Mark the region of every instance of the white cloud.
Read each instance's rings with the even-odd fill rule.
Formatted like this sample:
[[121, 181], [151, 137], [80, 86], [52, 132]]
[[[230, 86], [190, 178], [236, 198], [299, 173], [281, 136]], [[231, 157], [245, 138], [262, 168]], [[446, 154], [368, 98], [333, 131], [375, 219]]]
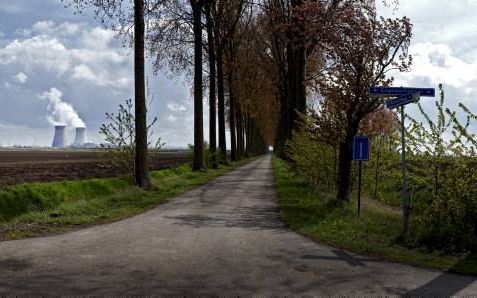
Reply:
[[131, 83], [131, 78], [115, 78], [109, 77], [103, 72], [98, 74], [98, 73], [94, 71], [88, 66], [84, 64], [80, 64], [73, 68], [72, 78], [78, 80], [90, 83], [94, 83], [98, 86], [106, 87], [125, 88]]
[[45, 71], [54, 72], [58, 75], [64, 74], [71, 66], [71, 60], [69, 57], [66, 47], [55, 38], [51, 38], [46, 36], [37, 36], [24, 40], [15, 40], [3, 48], [0, 48], [0, 64], [7, 65], [21, 65], [28, 69], [36, 68]]
[[56, 25], [54, 21], [50, 20], [43, 21], [39, 21], [34, 24], [31, 28], [25, 28], [17, 29], [14, 33], [23, 37], [30, 37], [36, 35], [42, 35], [55, 36], [58, 38], [72, 36], [81, 33], [81, 25], [85, 25], [81, 24], [66, 22]]
[[412, 45], [409, 52], [413, 55], [413, 62], [412, 71], [408, 74], [402, 74], [405, 76], [409, 76], [427, 77], [435, 85], [440, 83], [444, 83], [458, 88], [465, 87], [471, 82], [477, 80], [477, 61], [469, 63], [456, 56], [450, 46], [445, 44], [434, 44], [429, 42]]
[[183, 105], [176, 103], [168, 103], [167, 105], [167, 109], [172, 112], [177, 113], [186, 112], [187, 110], [187, 108]]
[[112, 41], [114, 40], [115, 33], [113, 31], [98, 27], [97, 27], [92, 30], [87, 33], [89, 34], [84, 34], [82, 38], [82, 43], [86, 48], [93, 49], [107, 49]]
[[166, 118], [169, 122], [176, 122], [177, 118], [177, 117], [171, 114], [168, 114]]
[[23, 84], [27, 81], [28, 77], [25, 73], [21, 72], [18, 73], [18, 74], [13, 77], [20, 83]]
[[53, 21], [49, 20], [45, 21], [40, 21], [35, 23], [32, 27], [32, 31], [42, 34], [45, 34], [50, 33], [53, 31], [55, 23]]
[[[15, 40], [0, 49], [0, 65], [19, 66], [27, 71], [46, 72], [53, 74], [58, 78], [76, 80], [101, 87], [108, 86], [118, 88], [126, 88], [132, 84], [131, 70], [132, 66], [132, 59], [123, 54], [120, 47], [111, 45], [114, 35], [112, 31], [100, 28], [89, 29], [83, 24], [63, 23], [57, 26], [51, 21], [42, 21], [34, 24], [31, 31], [36, 34], [31, 37]], [[82, 37], [78, 45], [74, 45], [77, 40], [77, 33]]]
[[97, 77], [93, 72], [87, 65], [83, 64], [80, 64], [82, 65], [75, 66], [73, 70], [73, 74], [72, 77], [76, 79], [88, 81], [94, 81], [98, 78]]

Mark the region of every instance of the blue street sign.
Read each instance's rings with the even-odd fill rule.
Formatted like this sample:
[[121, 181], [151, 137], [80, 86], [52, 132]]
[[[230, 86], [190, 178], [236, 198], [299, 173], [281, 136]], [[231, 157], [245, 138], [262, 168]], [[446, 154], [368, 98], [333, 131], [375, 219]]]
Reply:
[[369, 150], [370, 145], [369, 138], [365, 136], [355, 136], [353, 140], [353, 160], [360, 161], [365, 161], [369, 160]]
[[402, 96], [391, 99], [385, 102], [386, 107], [389, 109], [393, 109], [397, 107], [411, 103], [416, 102], [419, 100], [419, 96], [415, 96], [412, 94], [409, 94]]
[[433, 88], [414, 88], [392, 87], [371, 87], [369, 91], [370, 96], [371, 95], [380, 96], [396, 96], [410, 94], [418, 93], [420, 96], [427, 97], [435, 97], [435, 89]]

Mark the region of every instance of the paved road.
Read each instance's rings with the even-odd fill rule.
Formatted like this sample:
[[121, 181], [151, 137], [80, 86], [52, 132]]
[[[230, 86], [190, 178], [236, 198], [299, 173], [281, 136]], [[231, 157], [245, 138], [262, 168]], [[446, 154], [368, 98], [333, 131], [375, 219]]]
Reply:
[[279, 219], [276, 207], [270, 155], [262, 158], [143, 214], [123, 221], [57, 236], [0, 243], [0, 295], [11, 294], [40, 294], [44, 295], [61, 294], [147, 294], [178, 295], [191, 294], [210, 295], [215, 294], [238, 295], [261, 294], [296, 295], [313, 294], [328, 295], [337, 294], [454, 295], [477, 294], [476, 278], [419, 269], [403, 265], [385, 262], [317, 244], [288, 230]]

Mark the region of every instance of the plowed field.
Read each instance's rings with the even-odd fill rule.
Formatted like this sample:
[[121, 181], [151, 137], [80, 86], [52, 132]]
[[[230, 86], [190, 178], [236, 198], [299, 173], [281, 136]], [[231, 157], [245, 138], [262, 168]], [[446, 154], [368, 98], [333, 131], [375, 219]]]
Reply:
[[[88, 150], [0, 150], [0, 185], [8, 185], [26, 182], [41, 182], [95, 178], [112, 177], [125, 174], [123, 170], [112, 166], [103, 152]], [[170, 153], [164, 152], [155, 157], [151, 158], [150, 164], [151, 170], [158, 170], [177, 166], [186, 163], [187, 159], [185, 153]]]

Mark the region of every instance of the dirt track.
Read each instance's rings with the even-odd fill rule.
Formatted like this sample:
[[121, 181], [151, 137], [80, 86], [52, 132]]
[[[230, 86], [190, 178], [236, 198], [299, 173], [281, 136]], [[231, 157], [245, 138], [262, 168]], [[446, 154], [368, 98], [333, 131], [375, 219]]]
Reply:
[[[27, 182], [40, 182], [94, 178], [114, 177], [125, 173], [123, 170], [110, 166], [106, 157], [103, 153], [91, 150], [22, 150], [12, 151], [0, 150], [0, 185], [9, 185]], [[186, 163], [187, 159], [184, 153], [161, 153], [159, 156], [151, 159], [151, 170], [157, 170], [176, 166]]]

